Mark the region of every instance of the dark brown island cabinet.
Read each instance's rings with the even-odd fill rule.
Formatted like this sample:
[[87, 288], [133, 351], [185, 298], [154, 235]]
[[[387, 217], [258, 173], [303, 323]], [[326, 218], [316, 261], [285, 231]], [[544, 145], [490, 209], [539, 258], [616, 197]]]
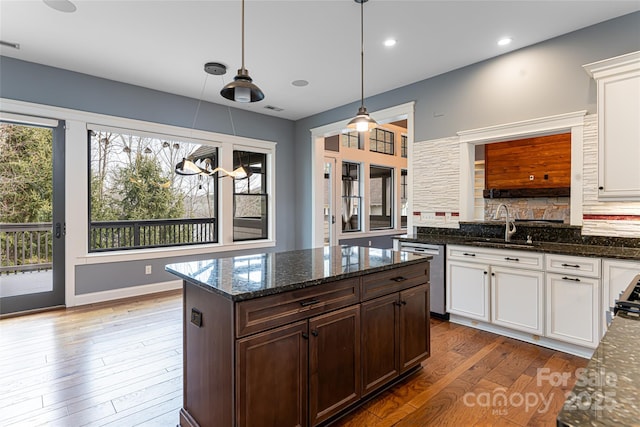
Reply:
[[181, 426], [202, 426], [283, 427], [328, 425], [357, 405], [418, 369], [429, 356], [429, 259], [395, 251], [357, 248], [357, 263], [338, 258], [345, 252], [343, 247], [322, 252], [337, 264], [333, 269], [301, 274], [307, 280], [296, 284], [301, 272], [287, 279], [288, 259], [297, 255], [304, 257], [322, 249], [260, 255], [270, 258], [263, 267], [270, 271], [252, 270], [257, 282], [249, 284], [242, 269], [234, 269], [234, 258], [213, 260], [207, 274], [205, 262], [169, 265], [166, 269], [184, 278], [184, 403], [180, 413]]

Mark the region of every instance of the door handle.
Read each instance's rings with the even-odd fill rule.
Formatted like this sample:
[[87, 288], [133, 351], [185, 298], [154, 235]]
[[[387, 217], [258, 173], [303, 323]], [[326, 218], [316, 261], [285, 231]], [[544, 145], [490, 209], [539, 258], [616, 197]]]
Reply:
[[59, 222], [55, 224], [55, 229], [54, 233], [56, 238], [60, 238], [62, 233], [62, 231], [61, 222], [60, 224]]

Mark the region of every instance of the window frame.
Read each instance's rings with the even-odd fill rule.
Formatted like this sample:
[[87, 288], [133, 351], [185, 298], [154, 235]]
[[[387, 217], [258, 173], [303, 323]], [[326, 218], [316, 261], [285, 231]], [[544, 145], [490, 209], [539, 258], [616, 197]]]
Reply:
[[[394, 156], [396, 152], [395, 147], [395, 132], [389, 130], [382, 127], [376, 127], [369, 132], [369, 151], [390, 156]], [[383, 148], [381, 152], [378, 148], [381, 144]], [[380, 139], [379, 134], [384, 135], [384, 138]], [[390, 141], [387, 141], [387, 136], [389, 136]], [[387, 151], [387, 147], [390, 147], [390, 151]], [[374, 149], [371, 147], [373, 146], [377, 147]]]
[[[268, 221], [267, 226], [267, 238], [233, 241], [233, 184], [230, 178], [220, 178], [218, 182], [217, 203], [218, 207], [216, 228], [218, 239], [217, 243], [207, 243], [153, 247], [141, 247], [121, 249], [104, 252], [91, 252], [88, 233], [90, 221], [89, 199], [87, 199], [86, 222], [87, 232], [85, 256], [91, 258], [99, 257], [100, 262], [116, 261], [140, 258], [157, 257], [164, 253], [172, 256], [201, 253], [203, 249], [212, 252], [254, 248], [262, 248], [275, 246], [275, 218], [276, 214], [275, 197], [276, 167], [275, 169], [276, 142], [188, 129], [154, 123], [134, 121], [133, 125], [125, 127], [114, 126], [98, 121], [87, 121], [84, 125], [85, 142], [87, 150], [85, 154], [87, 160], [85, 176], [87, 195], [90, 190], [89, 174], [91, 150], [86, 135], [90, 129], [103, 131], [127, 133], [146, 137], [174, 139], [218, 148], [218, 165], [228, 171], [233, 170], [232, 154], [234, 150], [251, 151], [265, 154], [267, 167], [271, 172], [266, 179]], [[116, 122], [131, 122], [129, 119], [116, 120]]]

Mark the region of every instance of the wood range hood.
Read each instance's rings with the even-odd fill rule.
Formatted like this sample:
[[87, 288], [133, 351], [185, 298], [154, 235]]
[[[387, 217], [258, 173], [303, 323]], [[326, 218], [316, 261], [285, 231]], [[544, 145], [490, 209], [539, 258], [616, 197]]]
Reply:
[[483, 198], [509, 198], [570, 197], [571, 167], [571, 132], [551, 135], [494, 143], [485, 145], [485, 181], [483, 193]]

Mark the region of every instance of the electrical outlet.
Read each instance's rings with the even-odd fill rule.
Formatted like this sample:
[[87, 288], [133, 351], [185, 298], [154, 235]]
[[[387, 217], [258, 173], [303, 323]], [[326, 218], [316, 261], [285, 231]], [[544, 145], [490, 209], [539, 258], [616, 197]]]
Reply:
[[152, 274], [152, 266], [150, 265], [146, 265], [145, 268], [145, 274], [148, 275]]

